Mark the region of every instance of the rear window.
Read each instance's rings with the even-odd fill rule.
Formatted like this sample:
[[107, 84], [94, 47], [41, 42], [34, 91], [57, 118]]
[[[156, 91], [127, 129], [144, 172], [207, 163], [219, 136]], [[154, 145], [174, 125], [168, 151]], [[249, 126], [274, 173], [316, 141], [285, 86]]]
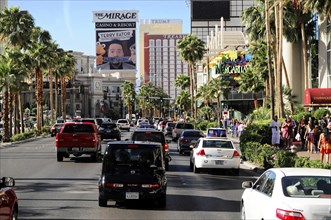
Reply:
[[178, 123], [176, 126], [177, 129], [194, 129], [194, 125], [192, 124], [190, 124]]
[[119, 120], [118, 123], [128, 123], [128, 121], [126, 120]]
[[[147, 146], [131, 145], [135, 147], [130, 148], [131, 144], [126, 146], [122, 145], [117, 147], [112, 147], [109, 152], [105, 158], [104, 165], [104, 169], [110, 171], [114, 170], [117, 166], [120, 167], [130, 167], [131, 170], [133, 166], [134, 167], [149, 167], [153, 165], [160, 167], [162, 166], [162, 157], [161, 148], [158, 146]], [[127, 172], [127, 168], [124, 169], [126, 170], [122, 170], [123, 172]]]
[[283, 192], [285, 196], [290, 197], [313, 198], [317, 198], [330, 199], [331, 197], [331, 177], [319, 176], [287, 176], [282, 178], [282, 182]]
[[108, 129], [113, 129], [117, 127], [118, 126], [114, 123], [110, 124], [108, 123], [104, 123], [100, 125], [101, 128]]
[[89, 122], [95, 124], [95, 121], [93, 120], [88, 120], [84, 119], [80, 121], [83, 122]]
[[234, 149], [232, 143], [230, 141], [216, 140], [204, 140], [203, 147], [204, 148], [221, 148], [230, 149]]
[[64, 129], [63, 129], [62, 133], [94, 133], [94, 129], [92, 125], [84, 124], [68, 124], [70, 125], [65, 125]]
[[204, 137], [204, 134], [202, 132], [198, 131], [185, 131], [183, 134], [183, 136], [188, 137]]
[[164, 133], [160, 132], [144, 131], [146, 132], [134, 132], [132, 136], [132, 140], [135, 141], [148, 141], [152, 142], [165, 143]]

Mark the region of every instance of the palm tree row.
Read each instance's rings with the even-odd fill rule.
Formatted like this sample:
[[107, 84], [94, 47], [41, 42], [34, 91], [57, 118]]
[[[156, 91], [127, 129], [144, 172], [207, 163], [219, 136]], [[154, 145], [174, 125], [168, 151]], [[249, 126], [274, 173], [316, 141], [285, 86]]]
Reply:
[[[287, 76], [286, 68], [284, 62], [282, 52], [283, 36], [288, 42], [295, 43], [301, 42], [302, 54], [304, 67], [303, 72], [305, 83], [305, 88], [308, 88], [308, 61], [307, 44], [313, 39], [315, 24], [312, 20], [313, 13], [318, 12], [321, 20], [327, 19], [331, 19], [331, 5], [329, 0], [299, 0], [295, 1], [283, 0], [256, 0], [256, 6], [250, 7], [243, 11], [242, 15], [242, 19], [246, 27], [246, 32], [251, 44], [251, 48], [255, 48], [259, 53], [253, 53], [255, 57], [260, 56], [259, 60], [267, 60], [267, 62], [256, 62], [251, 64], [252, 74], [257, 74], [259, 78], [265, 81], [266, 95], [270, 95], [271, 103], [272, 118], [276, 110], [279, 117], [284, 117], [284, 110], [282, 88], [282, 71], [285, 70], [285, 76]], [[257, 45], [267, 49], [264, 51], [258, 51]], [[289, 87], [288, 81], [287, 86]]]
[[[14, 118], [14, 132], [24, 132], [23, 113], [21, 94], [22, 90], [27, 90], [28, 86], [28, 82], [35, 82], [35, 91], [37, 106], [37, 129], [41, 131], [43, 108], [42, 110], [44, 93], [43, 88], [43, 79], [48, 76], [50, 87], [51, 119], [55, 121], [54, 109], [57, 109], [53, 102], [53, 78], [60, 79], [62, 92], [62, 115], [65, 119], [66, 91], [65, 93], [66, 81], [72, 77], [75, 70], [75, 59], [69, 53], [59, 48], [55, 41], [53, 41], [49, 32], [40, 28], [35, 26], [33, 17], [27, 11], [22, 11], [17, 7], [3, 9], [0, 15], [0, 40], [5, 46], [0, 58], [0, 68], [1, 72], [0, 87], [2, 92], [4, 107], [3, 112], [4, 131], [3, 142], [9, 141], [12, 134], [12, 120], [9, 118]], [[16, 121], [19, 117], [20, 123]], [[20, 124], [20, 129], [18, 128], [17, 124]], [[57, 104], [57, 96], [55, 96], [56, 102]]]

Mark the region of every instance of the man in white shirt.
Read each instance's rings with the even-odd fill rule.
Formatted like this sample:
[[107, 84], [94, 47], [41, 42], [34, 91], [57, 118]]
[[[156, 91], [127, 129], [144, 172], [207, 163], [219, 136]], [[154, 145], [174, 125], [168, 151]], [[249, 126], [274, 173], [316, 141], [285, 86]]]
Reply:
[[275, 115], [271, 123], [270, 122], [270, 126], [272, 130], [272, 137], [271, 144], [272, 146], [276, 146], [277, 149], [279, 149], [280, 137], [280, 129], [281, 125], [279, 121], [278, 123], [278, 117], [276, 116]]

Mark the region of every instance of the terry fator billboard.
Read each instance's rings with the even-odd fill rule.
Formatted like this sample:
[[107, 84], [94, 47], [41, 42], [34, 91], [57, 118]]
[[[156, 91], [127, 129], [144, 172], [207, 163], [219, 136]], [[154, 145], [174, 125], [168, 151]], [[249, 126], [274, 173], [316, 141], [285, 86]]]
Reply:
[[93, 11], [93, 22], [95, 23], [96, 35], [96, 57], [97, 69], [106, 70], [136, 70], [136, 38], [135, 40], [136, 23], [138, 20], [138, 11], [132, 10], [123, 10], [119, 11]]

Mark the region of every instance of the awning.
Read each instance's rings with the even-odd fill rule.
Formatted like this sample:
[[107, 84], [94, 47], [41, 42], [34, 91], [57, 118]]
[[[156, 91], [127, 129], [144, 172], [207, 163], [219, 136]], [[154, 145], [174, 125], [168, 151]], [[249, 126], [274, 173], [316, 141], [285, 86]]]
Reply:
[[310, 107], [317, 106], [315, 107], [322, 106], [331, 106], [331, 88], [311, 88], [305, 90], [304, 99], [304, 106], [306, 107]]

